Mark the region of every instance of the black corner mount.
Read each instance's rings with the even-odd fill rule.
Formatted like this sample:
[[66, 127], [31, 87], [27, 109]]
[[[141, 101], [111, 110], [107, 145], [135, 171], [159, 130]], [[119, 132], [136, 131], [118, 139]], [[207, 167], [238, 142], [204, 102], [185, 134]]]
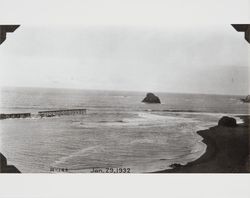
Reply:
[[240, 32], [244, 32], [245, 34], [245, 38], [248, 43], [250, 43], [250, 24], [231, 24], [234, 28], [236, 31]]
[[0, 46], [6, 39], [6, 34], [9, 32], [13, 32], [21, 25], [0, 25]]

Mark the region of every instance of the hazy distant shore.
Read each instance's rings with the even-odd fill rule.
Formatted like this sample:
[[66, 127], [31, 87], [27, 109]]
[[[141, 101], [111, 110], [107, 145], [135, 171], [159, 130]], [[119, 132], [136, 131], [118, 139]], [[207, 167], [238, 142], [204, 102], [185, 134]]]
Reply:
[[250, 130], [249, 126], [250, 116], [239, 116], [244, 122], [243, 124], [239, 124], [237, 127], [233, 128], [217, 126], [211, 128], [206, 130], [198, 131], [198, 134], [203, 137], [203, 141], [207, 146], [206, 152], [198, 159], [185, 165], [174, 164], [173, 169], [169, 169], [155, 172], [156, 173], [250, 173], [249, 154], [249, 140]]

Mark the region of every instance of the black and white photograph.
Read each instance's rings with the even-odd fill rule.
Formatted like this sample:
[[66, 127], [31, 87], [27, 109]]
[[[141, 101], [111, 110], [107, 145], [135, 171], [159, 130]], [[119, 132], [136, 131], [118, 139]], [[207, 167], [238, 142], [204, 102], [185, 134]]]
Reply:
[[[33, 10], [17, 2], [13, 9], [3, 12], [8, 20], [0, 22], [0, 173], [11, 174], [71, 174], [92, 175], [101, 174], [130, 175], [143, 174], [164, 175], [182, 173], [186, 174], [199, 173], [241, 174], [250, 172], [250, 128], [249, 124], [250, 118], [250, 26], [248, 1], [201, 1], [151, 1], [109, 1], [72, 1], [73, 7], [64, 2], [54, 1], [46, 6], [41, 1], [37, 4], [27, 1], [37, 9], [45, 10], [48, 5], [48, 10], [39, 15]], [[20, 6], [22, 11], [28, 12], [20, 21], [18, 15]], [[13, 20], [12, 14], [16, 16], [18, 20]]]

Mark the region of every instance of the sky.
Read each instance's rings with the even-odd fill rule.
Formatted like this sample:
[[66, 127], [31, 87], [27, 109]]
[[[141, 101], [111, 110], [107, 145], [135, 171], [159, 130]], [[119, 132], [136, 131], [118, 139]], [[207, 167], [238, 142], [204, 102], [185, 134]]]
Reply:
[[[25, 0], [21, 2], [6, 1], [4, 5], [4, 11], [0, 13], [1, 24], [21, 24], [20, 28], [14, 33], [7, 35], [7, 40], [0, 46], [0, 86], [16, 86], [62, 88], [117, 90], [193, 93], [243, 95], [250, 93], [249, 82], [250, 45], [244, 39], [243, 34], [235, 31], [229, 24], [234, 23], [249, 23], [249, 1], [241, 0], [202, 1], [158, 0], [132, 0], [123, 1], [115, 0], [100, 1], [95, 0], [89, 1], [73, 1], [69, 4], [64, 1], [29, 1]], [[7, 10], [11, 7], [11, 13]]]

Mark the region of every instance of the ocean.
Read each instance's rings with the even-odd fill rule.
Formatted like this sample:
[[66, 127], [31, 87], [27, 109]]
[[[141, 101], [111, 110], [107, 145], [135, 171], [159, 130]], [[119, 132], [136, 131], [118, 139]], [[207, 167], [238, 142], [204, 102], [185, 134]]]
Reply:
[[[145, 104], [140, 101], [146, 96], [146, 92], [110, 91], [35, 88], [2, 88], [0, 98], [0, 113], [23, 113], [28, 112], [32, 113], [32, 117], [23, 119], [10, 119], [0, 120], [0, 150], [8, 159], [8, 163], [16, 166], [23, 173], [50, 173], [52, 168], [65, 169], [69, 172], [88, 173], [94, 168], [129, 168], [132, 173], [144, 173], [167, 169], [174, 163], [185, 164], [198, 158], [205, 152], [206, 147], [201, 138], [196, 132], [216, 125], [219, 119], [224, 115], [234, 116], [239, 124], [241, 120], [235, 116], [249, 114], [249, 104], [245, 104], [240, 101], [241, 96], [194, 94], [154, 93], [161, 99], [162, 104]], [[87, 115], [78, 115], [42, 118], [36, 116], [38, 111], [49, 110], [68, 109], [87, 108]]]

